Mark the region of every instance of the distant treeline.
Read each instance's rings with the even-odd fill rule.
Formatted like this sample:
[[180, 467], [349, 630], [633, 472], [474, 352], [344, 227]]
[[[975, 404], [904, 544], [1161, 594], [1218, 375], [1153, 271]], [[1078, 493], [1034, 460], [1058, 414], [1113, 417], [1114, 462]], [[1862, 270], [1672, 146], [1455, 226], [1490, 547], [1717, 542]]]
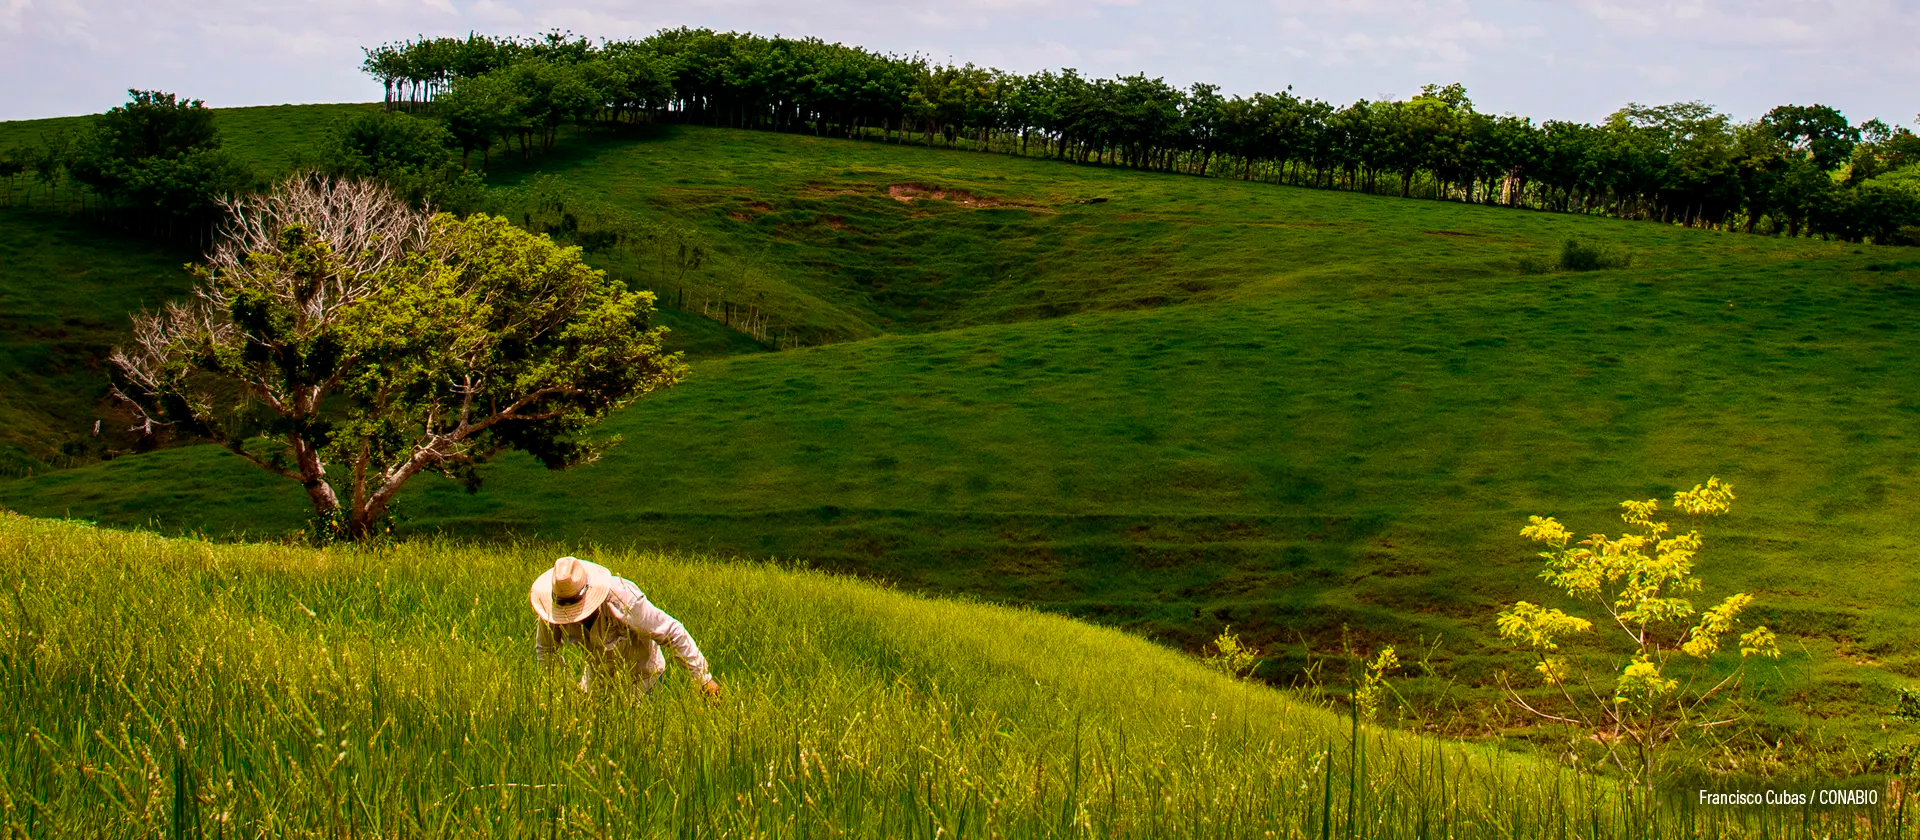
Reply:
[[1184, 91], [1141, 74], [1110, 79], [1086, 78], [1070, 69], [1026, 75], [801, 39], [681, 28], [637, 40], [598, 43], [558, 32], [538, 38], [419, 39], [367, 49], [364, 70], [382, 82], [389, 110], [425, 111], [443, 118], [465, 157], [502, 142], [523, 152], [555, 143], [559, 125], [668, 120], [699, 124], [946, 145], [1074, 161], [1374, 193], [1592, 214], [1767, 233], [1917, 244], [1920, 231], [1920, 136], [1875, 119], [1857, 125], [1828, 105], [1783, 105], [1750, 122], [1738, 122], [1702, 102], [1625, 106], [1599, 125], [1480, 113], [1460, 85], [1430, 85], [1409, 100], [1331, 104], [1289, 92], [1222, 97], [1216, 85], [1194, 84]]

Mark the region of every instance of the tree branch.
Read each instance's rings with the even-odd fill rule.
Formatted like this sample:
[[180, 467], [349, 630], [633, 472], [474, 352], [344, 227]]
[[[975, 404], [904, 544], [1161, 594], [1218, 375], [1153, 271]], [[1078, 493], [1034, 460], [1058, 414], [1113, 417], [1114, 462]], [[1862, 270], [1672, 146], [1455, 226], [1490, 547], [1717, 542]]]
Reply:
[[272, 464], [245, 450], [242, 442], [236, 441], [233, 446], [227, 447], [228, 451], [243, 458], [269, 472], [295, 481], [304, 484], [307, 479], [298, 473]]

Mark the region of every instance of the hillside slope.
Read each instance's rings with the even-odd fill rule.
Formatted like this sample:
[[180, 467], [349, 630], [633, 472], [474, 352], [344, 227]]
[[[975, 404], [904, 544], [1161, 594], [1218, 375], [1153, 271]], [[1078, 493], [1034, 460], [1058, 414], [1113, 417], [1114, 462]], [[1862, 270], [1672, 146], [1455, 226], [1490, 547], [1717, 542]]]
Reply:
[[[1847, 756], [1843, 738], [1881, 739], [1880, 718], [1920, 670], [1909, 547], [1917, 540], [1919, 405], [1909, 387], [1920, 320], [1920, 261], [1909, 251], [1138, 173], [986, 155], [724, 130], [674, 129], [648, 139], [575, 137], [554, 155], [494, 174], [508, 188], [546, 172], [572, 191], [644, 222], [672, 220], [704, 230], [722, 255], [694, 275], [705, 288], [760, 302], [796, 330], [843, 344], [701, 362], [689, 382], [608, 422], [626, 441], [597, 465], [552, 475], [515, 456], [491, 464], [479, 495], [424, 478], [403, 499], [400, 532], [557, 539], [788, 558], [940, 592], [962, 592], [1092, 616], [1192, 648], [1229, 622], [1279, 654], [1263, 675], [1288, 680], [1340, 650], [1343, 627], [1364, 644], [1422, 645], [1435, 669], [1418, 689], [1462, 731], [1501, 725], [1483, 689], [1511, 661], [1489, 653], [1492, 616], [1502, 602], [1543, 596], [1531, 550], [1516, 534], [1528, 514], [1554, 514], [1583, 532], [1615, 529], [1614, 501], [1661, 496], [1717, 473], [1740, 488], [1734, 517], [1705, 524], [1708, 594], [1753, 590], [1762, 620], [1793, 636], [1790, 658], [1753, 688], [1778, 706], [1759, 737]], [[0, 481], [0, 504], [37, 514], [224, 534], [283, 535], [307, 516], [299, 491], [205, 447], [120, 459], [29, 481]], [[1631, 252], [1631, 268], [1587, 273], [1530, 273], [1571, 235]], [[635, 284], [673, 291], [642, 250], [614, 248], [593, 258]], [[893, 191], [904, 184], [1000, 200], [990, 207]]]
[[[318, 105], [287, 105], [213, 109], [215, 126], [221, 139], [223, 148], [264, 176], [271, 177], [285, 171], [297, 155], [320, 141], [339, 120], [352, 114], [380, 110], [379, 103], [342, 103]], [[84, 115], [33, 120], [0, 121], [0, 150], [18, 147], [36, 147], [64, 136], [70, 140], [83, 131], [90, 117]], [[101, 104], [101, 110], [120, 105], [125, 101]]]
[[[114, 448], [130, 449], [134, 442], [123, 433], [124, 420], [102, 409], [109, 386], [102, 363], [110, 347], [128, 335], [128, 315], [189, 293], [191, 278], [182, 267], [194, 257], [188, 249], [105, 236], [92, 226], [75, 219], [0, 207], [0, 384], [0, 476], [63, 462], [66, 455], [97, 455]], [[93, 436], [93, 422], [101, 420], [104, 437]]]
[[[551, 189], [583, 227], [670, 224], [697, 230], [719, 255], [683, 280], [642, 242], [598, 254], [601, 264], [670, 300], [724, 298], [772, 311], [775, 327], [817, 342], [1195, 302], [1292, 298], [1303, 287], [1377, 295], [1458, 281], [1515, 276], [1554, 259], [1569, 236], [1622, 249], [1653, 275], [1710, 272], [1728, 281], [1801, 260], [1824, 261], [1853, 249], [1832, 243], [1725, 235], [1706, 231], [1446, 202], [1416, 201], [930, 148], [670, 125], [643, 137], [583, 135], [526, 164], [499, 160], [491, 182], [503, 188]], [[1913, 259], [1906, 249], [1866, 249], [1887, 255], [1833, 265], [1839, 271], [1886, 259]]]
[[[816, 573], [649, 554], [594, 554], [689, 626], [726, 687], [722, 700], [703, 703], [679, 672], [641, 701], [603, 685], [586, 694], [571, 686], [574, 663], [544, 678], [531, 661], [525, 587], [554, 551], [528, 544], [507, 552], [432, 542], [328, 553], [263, 545], [229, 546], [101, 531], [0, 513], [0, 576], [14, 591], [0, 617], [0, 798], [6, 824], [31, 836], [144, 836], [156, 834], [495, 836], [558, 832], [571, 836], [1166, 837], [1322, 836], [1321, 828], [1379, 836], [1533, 836], [1557, 824], [1621, 835], [1632, 828], [1607, 787], [1500, 753], [1363, 729], [1270, 690], [1222, 678], [1183, 656], [1117, 632], [1023, 610], [923, 599]], [[108, 569], [117, 585], [95, 584]]]
[[[1615, 529], [1614, 500], [1657, 497], [1717, 473], [1740, 488], [1734, 516], [1707, 523], [1701, 570], [1711, 591], [1754, 591], [1761, 620], [1798, 639], [1785, 664], [1764, 670], [1754, 690], [1781, 701], [1772, 735], [1818, 749], [1800, 706], [1867, 734], [1913, 668], [1915, 578], [1901, 548], [1914, 540], [1916, 404], [1901, 372], [1920, 364], [1902, 335], [1920, 327], [1908, 280], [1879, 271], [1836, 282], [1829, 263], [1781, 261], [1774, 273], [1749, 279], [1649, 271], [1371, 288], [1303, 289], [1295, 300], [1197, 305], [896, 337], [697, 364], [689, 381], [608, 421], [625, 440], [596, 465], [551, 474], [516, 456], [492, 465], [479, 495], [425, 478], [402, 500], [403, 530], [500, 537], [520, 535], [793, 558], [923, 588], [1038, 604], [1147, 631], [1192, 648], [1228, 622], [1284, 655], [1266, 674], [1281, 680], [1335, 648], [1344, 626], [1368, 641], [1436, 645], [1435, 703], [1458, 704], [1452, 679], [1486, 680], [1505, 663], [1489, 636], [1500, 603], [1543, 596], [1531, 550], [1516, 534], [1530, 513], [1559, 515], [1580, 533]], [[35, 513], [220, 532], [290, 532], [305, 514], [300, 490], [210, 448], [187, 448], [0, 486], [0, 503]]]

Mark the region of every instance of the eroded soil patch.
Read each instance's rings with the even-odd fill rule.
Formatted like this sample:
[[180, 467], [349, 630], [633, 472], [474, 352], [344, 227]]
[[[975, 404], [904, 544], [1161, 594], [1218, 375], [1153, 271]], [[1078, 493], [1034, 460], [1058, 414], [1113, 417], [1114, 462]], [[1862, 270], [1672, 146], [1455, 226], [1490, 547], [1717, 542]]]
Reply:
[[757, 201], [746, 204], [741, 210], [737, 210], [727, 213], [728, 218], [737, 221], [747, 221], [773, 211], [773, 207], [766, 202]]
[[910, 204], [922, 200], [940, 200], [976, 208], [1014, 208], [1035, 211], [1044, 211], [1050, 208], [1028, 202], [1007, 200], [975, 195], [966, 190], [945, 188], [915, 183], [892, 184], [887, 189], [889, 195], [896, 201]]
[[805, 198], [826, 198], [842, 196], [853, 196], [869, 194], [874, 187], [870, 184], [860, 184], [849, 186], [837, 185], [821, 182], [808, 183], [798, 194]]

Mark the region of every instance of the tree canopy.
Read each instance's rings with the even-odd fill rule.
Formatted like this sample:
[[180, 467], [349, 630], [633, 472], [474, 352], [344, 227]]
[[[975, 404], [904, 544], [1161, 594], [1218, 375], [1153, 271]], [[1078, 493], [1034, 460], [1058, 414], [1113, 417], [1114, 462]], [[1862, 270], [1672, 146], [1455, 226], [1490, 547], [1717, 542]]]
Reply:
[[248, 169], [221, 150], [211, 111], [199, 100], [178, 99], [174, 94], [155, 91], [129, 90], [129, 103], [113, 108], [94, 120], [66, 155], [65, 164], [73, 178], [106, 198], [121, 198], [140, 208], [156, 209], [172, 216], [196, 216], [214, 209], [218, 196], [250, 190], [254, 179]]
[[422, 472], [438, 472], [478, 489], [477, 466], [501, 450], [521, 449], [555, 470], [591, 461], [605, 444], [583, 437], [597, 420], [642, 395], [675, 384], [686, 373], [678, 355], [661, 351], [662, 328], [651, 326], [652, 295], [628, 291], [582, 261], [580, 252], [479, 213], [464, 219], [418, 211], [378, 183], [298, 177], [261, 196], [223, 202], [228, 216], [209, 259], [198, 267], [194, 298], [134, 318], [134, 341], [110, 357], [115, 392], [136, 413], [146, 431], [209, 438], [264, 469], [302, 484], [325, 527], [352, 539], [372, 533], [405, 483]]
[[433, 205], [465, 211], [477, 203], [482, 184], [453, 157], [458, 142], [446, 122], [397, 112], [361, 113], [341, 120], [324, 141], [311, 165], [319, 173], [338, 178], [377, 179], [415, 206]]

